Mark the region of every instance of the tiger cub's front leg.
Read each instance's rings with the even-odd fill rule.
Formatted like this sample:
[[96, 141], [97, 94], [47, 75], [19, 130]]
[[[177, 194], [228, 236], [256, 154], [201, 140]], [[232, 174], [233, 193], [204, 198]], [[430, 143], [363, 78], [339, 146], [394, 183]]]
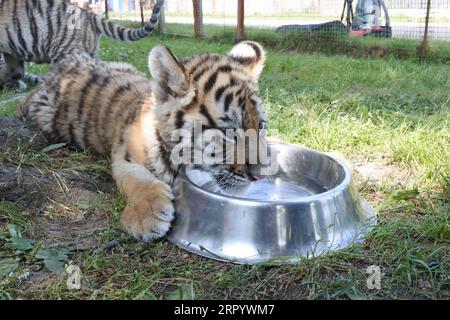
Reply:
[[171, 222], [174, 217], [173, 197], [171, 189], [169, 185], [157, 179], [145, 166], [134, 161], [121, 147], [117, 147], [113, 152], [112, 157], [112, 166], [113, 176], [119, 188], [126, 196], [127, 200], [127, 204], [121, 216], [121, 220], [125, 228], [138, 240], [149, 241], [163, 237], [169, 230]]

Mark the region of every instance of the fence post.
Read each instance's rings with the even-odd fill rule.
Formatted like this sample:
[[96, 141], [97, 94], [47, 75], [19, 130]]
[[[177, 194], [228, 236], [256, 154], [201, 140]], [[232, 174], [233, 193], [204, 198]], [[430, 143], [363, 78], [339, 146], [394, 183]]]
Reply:
[[428, 40], [428, 36], [429, 20], [431, 4], [431, 0], [427, 0], [427, 8], [426, 12], [425, 25], [424, 34], [422, 42], [419, 46], [419, 61], [423, 61], [426, 56], [430, 51], [430, 48]]
[[139, 3], [140, 3], [140, 7], [141, 21], [141, 25], [143, 26], [145, 25], [144, 16], [144, 2], [146, 1], [140, 0]]
[[244, 31], [244, 19], [245, 15], [244, 6], [244, 0], [238, 0], [238, 9], [237, 16], [238, 20], [237, 22], [236, 41], [238, 42], [243, 40], [245, 36]]
[[160, 14], [158, 26], [159, 32], [160, 34], [164, 34], [165, 32], [165, 5], [163, 5], [160, 10]]
[[202, 4], [202, 0], [192, 0], [193, 5], [194, 21], [194, 25], [195, 35], [198, 37], [204, 37], [203, 22]]
[[109, 7], [108, 0], [105, 0], [105, 18], [108, 19], [109, 19]]

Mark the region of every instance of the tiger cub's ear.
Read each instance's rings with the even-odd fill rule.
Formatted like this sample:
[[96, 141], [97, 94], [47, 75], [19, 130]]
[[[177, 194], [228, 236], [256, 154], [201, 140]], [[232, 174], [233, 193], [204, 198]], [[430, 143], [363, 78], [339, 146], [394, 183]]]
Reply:
[[244, 66], [248, 73], [257, 81], [264, 67], [265, 57], [265, 53], [263, 47], [258, 43], [251, 41], [243, 41], [238, 44], [232, 48], [228, 55], [236, 61]]
[[183, 66], [172, 52], [166, 46], [159, 45], [154, 47], [150, 53], [148, 60], [148, 66], [154, 80], [155, 85], [153, 87], [156, 99], [163, 103], [168, 101], [170, 99], [183, 99], [189, 92], [189, 84], [185, 75], [185, 71]]

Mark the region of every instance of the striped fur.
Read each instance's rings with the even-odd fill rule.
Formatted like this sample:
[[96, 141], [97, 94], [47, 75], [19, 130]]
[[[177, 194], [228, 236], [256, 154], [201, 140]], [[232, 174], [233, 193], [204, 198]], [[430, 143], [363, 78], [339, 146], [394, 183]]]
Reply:
[[27, 83], [35, 85], [39, 82], [39, 76], [26, 72], [25, 71], [23, 78], [23, 80]]
[[[262, 101], [258, 93], [258, 79], [264, 63], [264, 51], [258, 43], [244, 42], [235, 46], [227, 56], [206, 54], [178, 60], [166, 47], [156, 46], [149, 55], [149, 68], [154, 79], [150, 81], [128, 64], [99, 62], [84, 54], [66, 58], [55, 64], [33, 92], [29, 94], [18, 111], [20, 116], [27, 116], [54, 142], [67, 142], [82, 148], [90, 148], [99, 153], [111, 156], [113, 176], [118, 186], [127, 196], [128, 204], [122, 215], [123, 224], [137, 238], [145, 241], [161, 237], [168, 231], [174, 212], [170, 186], [179, 168], [171, 159], [171, 152], [178, 141], [172, 139], [172, 133], [178, 128], [192, 133], [195, 120], [201, 123], [204, 129], [220, 133], [229, 128], [253, 129], [257, 131], [266, 120]], [[234, 164], [204, 165], [205, 169], [217, 172], [216, 179], [224, 176], [241, 183], [247, 181], [247, 165]], [[191, 136], [192, 141], [198, 141], [199, 136]]]
[[54, 63], [67, 55], [78, 53], [86, 53], [95, 58], [100, 36], [105, 35], [117, 40], [126, 41], [133, 41], [142, 39], [148, 36], [156, 26], [163, 0], [158, 0], [154, 7], [150, 20], [141, 28], [133, 29], [120, 26], [94, 13], [72, 4], [67, 0], [0, 0], [0, 56], [4, 53], [6, 62], [9, 68], [0, 73], [0, 86], [9, 81], [19, 79], [14, 79], [17, 75], [24, 76], [24, 61], [32, 61], [36, 63]]

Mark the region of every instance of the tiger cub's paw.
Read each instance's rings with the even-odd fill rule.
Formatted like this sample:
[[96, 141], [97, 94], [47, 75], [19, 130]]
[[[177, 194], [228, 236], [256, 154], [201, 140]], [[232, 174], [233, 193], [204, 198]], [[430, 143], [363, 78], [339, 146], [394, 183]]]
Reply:
[[156, 181], [141, 185], [131, 199], [129, 196], [128, 205], [124, 210], [121, 219], [124, 226], [137, 240], [141, 240], [145, 242], [158, 239], [164, 236], [170, 228], [171, 222], [174, 217], [173, 196], [170, 187], [166, 184], [160, 181]]

